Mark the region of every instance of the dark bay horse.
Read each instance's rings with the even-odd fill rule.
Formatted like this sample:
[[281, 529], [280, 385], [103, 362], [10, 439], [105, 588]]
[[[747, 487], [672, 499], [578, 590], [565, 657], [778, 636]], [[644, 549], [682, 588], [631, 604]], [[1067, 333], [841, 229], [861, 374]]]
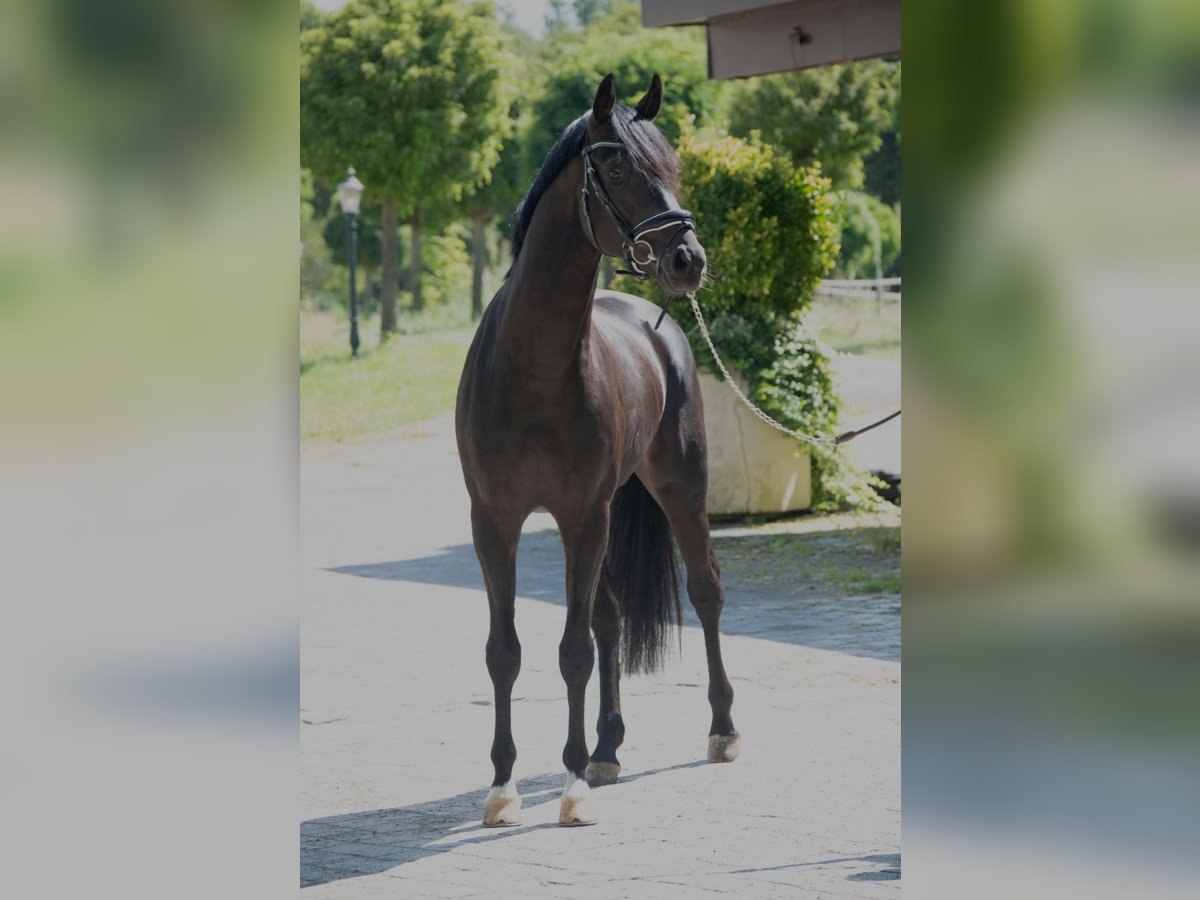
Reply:
[[[520, 667], [521, 649], [514, 623], [515, 562], [522, 523], [539, 506], [552, 513], [565, 548], [567, 611], [559, 658], [569, 706], [568, 735], [562, 758], [568, 772], [558, 820], [565, 826], [595, 822], [588, 787], [616, 782], [619, 768], [616, 751], [625, 736], [618, 692], [622, 643], [627, 672], [655, 670], [681, 613], [672, 532], [686, 568], [688, 593], [704, 629], [712, 715], [707, 759], [730, 762], [738, 753], [738, 735], [730, 718], [733, 693], [721, 660], [718, 623], [724, 601], [706, 513], [707, 465], [702, 403], [693, 354], [682, 331], [667, 318], [656, 331], [660, 309], [639, 297], [596, 289], [601, 254], [620, 257], [638, 274], [653, 278], [672, 295], [697, 290], [707, 262], [692, 219], [676, 200], [678, 159], [653, 121], [662, 102], [662, 84], [657, 75], [635, 109], [616, 104], [611, 73], [599, 86], [592, 109], [570, 125], [556, 141], [515, 216], [514, 261], [509, 276], [483, 315], [466, 360], [457, 398], [456, 429], [462, 467], [472, 506], [473, 539], [485, 580], [491, 617], [485, 657], [495, 690], [494, 782], [485, 802], [484, 825], [517, 825], [521, 803], [511, 774], [517, 753], [511, 730], [511, 692]], [[589, 627], [599, 648], [600, 702], [597, 746], [588, 759], [583, 703], [595, 656]]]

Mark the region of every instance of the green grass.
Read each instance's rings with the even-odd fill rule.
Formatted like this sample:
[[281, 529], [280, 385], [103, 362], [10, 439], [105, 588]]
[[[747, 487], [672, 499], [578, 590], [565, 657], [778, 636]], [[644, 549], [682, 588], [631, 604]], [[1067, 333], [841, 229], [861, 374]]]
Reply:
[[797, 533], [766, 533], [750, 536], [726, 536], [719, 530], [713, 535], [717, 554], [729, 579], [728, 587], [756, 590], [772, 590], [784, 583], [794, 591], [816, 590], [827, 596], [838, 597], [901, 593], [900, 555], [901, 545], [900, 528], [893, 526], [851, 528], [827, 532]]
[[394, 339], [379, 347], [377, 322], [361, 323], [360, 332], [363, 339], [357, 360], [349, 357], [348, 324], [328, 313], [301, 311], [300, 408], [301, 440], [312, 443], [332, 443], [381, 432], [453, 412], [458, 382], [468, 347], [461, 334], [438, 333]]
[[874, 299], [859, 298], [834, 300], [818, 298], [809, 309], [806, 324], [811, 333], [840, 352], [880, 357], [899, 357], [901, 345], [900, 309], [898, 302], [878, 304]]

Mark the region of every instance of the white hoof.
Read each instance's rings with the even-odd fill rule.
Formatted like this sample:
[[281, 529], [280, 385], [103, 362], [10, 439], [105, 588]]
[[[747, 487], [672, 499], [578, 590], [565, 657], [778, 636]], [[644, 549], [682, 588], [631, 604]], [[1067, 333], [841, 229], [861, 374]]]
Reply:
[[485, 800], [485, 810], [482, 824], [487, 827], [497, 827], [519, 825], [521, 821], [521, 800], [514, 783], [510, 781], [504, 785], [492, 787]]
[[714, 763], [731, 762], [737, 758], [740, 748], [740, 738], [738, 734], [732, 735], [710, 735], [708, 741], [708, 749], [707, 758], [709, 762]]
[[605, 761], [589, 761], [585, 774], [586, 783], [591, 787], [597, 787], [617, 783], [620, 770], [619, 764]]
[[590, 796], [590, 790], [585, 780], [577, 779], [573, 774], [567, 773], [566, 784], [560, 803], [560, 811], [559, 822], [560, 826], [582, 826], [595, 824], [597, 818], [595, 814], [594, 803]]

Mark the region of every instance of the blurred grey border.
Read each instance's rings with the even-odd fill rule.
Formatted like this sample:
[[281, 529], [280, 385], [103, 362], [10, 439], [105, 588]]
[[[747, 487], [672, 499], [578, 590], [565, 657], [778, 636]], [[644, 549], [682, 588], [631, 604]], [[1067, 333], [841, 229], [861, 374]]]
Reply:
[[15, 0], [0, 11], [0, 455], [0, 596], [3, 600], [6, 897], [197, 897], [293, 895], [297, 881], [298, 688], [296, 568], [298, 205], [298, 8], [291, 2], [160, 3], [149, 0]]
[[1200, 663], [1200, 352], [1200, 7], [1180, 2], [913, 3], [904, 4], [905, 99], [904, 116], [905, 307], [904, 754], [905, 892], [918, 897], [1184, 896], [1195, 893], [1200, 799], [1200, 704], [1195, 703]]

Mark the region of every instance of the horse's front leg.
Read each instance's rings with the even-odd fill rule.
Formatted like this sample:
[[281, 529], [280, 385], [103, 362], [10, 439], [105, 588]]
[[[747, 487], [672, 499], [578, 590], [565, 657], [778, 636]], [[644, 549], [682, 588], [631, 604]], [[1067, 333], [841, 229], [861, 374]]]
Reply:
[[485, 802], [483, 824], [488, 827], [520, 824], [521, 801], [511, 774], [517, 754], [511, 728], [511, 693], [520, 668], [521, 648], [515, 629], [515, 564], [520, 527], [486, 509], [472, 508], [472, 520], [474, 543], [485, 581], [490, 608], [490, 626], [486, 649], [487, 666], [494, 686], [495, 730], [491, 753], [495, 776]]
[[567, 567], [567, 615], [564, 633], [559, 649], [560, 670], [566, 684], [569, 709], [568, 736], [563, 753], [563, 761], [567, 771], [565, 787], [560, 806], [560, 825], [592, 825], [596, 818], [586, 779], [586, 770], [589, 762], [584, 723], [585, 692], [594, 664], [594, 652], [590, 631], [593, 604], [608, 540], [609, 504], [605, 503], [581, 521], [573, 523], [561, 523]]

